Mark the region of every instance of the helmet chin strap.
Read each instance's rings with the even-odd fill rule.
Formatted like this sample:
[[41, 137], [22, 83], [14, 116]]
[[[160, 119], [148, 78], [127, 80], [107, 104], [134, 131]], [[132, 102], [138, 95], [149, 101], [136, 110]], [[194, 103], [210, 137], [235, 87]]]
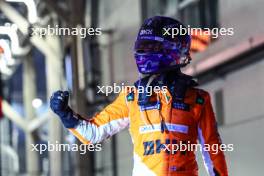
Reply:
[[170, 73], [174, 73], [175, 75], [182, 74], [181, 69], [180, 67], [174, 67], [176, 68], [171, 68], [167, 70], [164, 70], [158, 73], [148, 74], [144, 74], [139, 72], [138, 75], [139, 73], [139, 81], [144, 78], [145, 78], [149, 77], [148, 81], [149, 82], [145, 85], [148, 86], [153, 82], [153, 80], [159, 76], [164, 75], [168, 75]]
[[139, 77], [140, 79], [150, 76], [150, 74], [145, 74], [138, 72], [139, 73]]
[[148, 80], [148, 84], [147, 82], [146, 87], [150, 86], [150, 85], [153, 81], [158, 75], [156, 74], [152, 75], [151, 75]]

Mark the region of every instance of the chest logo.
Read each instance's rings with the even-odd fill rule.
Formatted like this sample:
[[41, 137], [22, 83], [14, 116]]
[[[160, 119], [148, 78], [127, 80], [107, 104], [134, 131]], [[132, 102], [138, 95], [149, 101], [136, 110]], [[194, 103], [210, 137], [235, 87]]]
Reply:
[[190, 105], [183, 102], [173, 102], [172, 105], [173, 108], [176, 109], [186, 111], [190, 111]]
[[152, 110], [155, 109], [160, 110], [161, 104], [159, 101], [158, 102], [154, 102], [148, 103], [144, 105], [140, 105], [140, 111]]

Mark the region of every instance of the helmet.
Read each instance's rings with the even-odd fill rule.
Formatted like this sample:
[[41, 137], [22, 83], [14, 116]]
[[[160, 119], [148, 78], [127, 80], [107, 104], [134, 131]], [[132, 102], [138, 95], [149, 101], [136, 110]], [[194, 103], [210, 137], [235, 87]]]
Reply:
[[169, 17], [156, 16], [145, 20], [139, 31], [135, 44], [134, 49], [134, 54], [137, 66], [140, 73], [145, 74], [153, 74], [171, 70], [178, 68], [183, 67], [189, 63], [191, 59], [189, 54], [191, 39], [190, 35], [187, 33], [183, 35], [179, 34], [175, 35], [167, 35], [164, 31], [169, 28], [174, 29], [186, 28], [182, 23]]

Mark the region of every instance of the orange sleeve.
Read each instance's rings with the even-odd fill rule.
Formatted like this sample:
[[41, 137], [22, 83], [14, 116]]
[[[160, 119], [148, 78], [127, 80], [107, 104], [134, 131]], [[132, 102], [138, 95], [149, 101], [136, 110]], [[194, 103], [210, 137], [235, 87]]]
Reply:
[[115, 134], [125, 128], [129, 126], [128, 108], [126, 102], [126, 100], [125, 93], [120, 93], [116, 100], [105, 108], [99, 113], [92, 118], [88, 120], [81, 120], [79, 124], [79, 125], [74, 128], [69, 129], [72, 133], [74, 135], [83, 143], [87, 144], [92, 143], [96, 143], [100, 142], [109, 137]]
[[203, 148], [202, 152], [205, 165], [208, 172], [210, 176], [228, 176], [228, 174], [226, 162], [225, 157], [223, 151], [220, 150], [220, 145], [222, 144], [219, 133], [218, 132], [217, 125], [215, 117], [210, 99], [210, 96], [208, 92], [203, 92], [204, 101], [204, 105], [202, 109], [202, 110], [198, 127], [198, 137], [199, 141], [202, 146], [202, 147], [207, 146], [212, 147], [213, 145], [218, 146], [219, 151], [207, 150], [203, 150], [206, 148]]

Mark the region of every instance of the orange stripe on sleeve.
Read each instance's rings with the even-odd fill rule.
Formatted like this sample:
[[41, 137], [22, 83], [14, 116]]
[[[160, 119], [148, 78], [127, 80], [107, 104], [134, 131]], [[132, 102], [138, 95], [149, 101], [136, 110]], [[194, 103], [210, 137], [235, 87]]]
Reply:
[[88, 144], [86, 145], [90, 144], [90, 141], [86, 140], [79, 132], [76, 132], [78, 131], [73, 128], [70, 128], [69, 131], [76, 137], [84, 144]]

